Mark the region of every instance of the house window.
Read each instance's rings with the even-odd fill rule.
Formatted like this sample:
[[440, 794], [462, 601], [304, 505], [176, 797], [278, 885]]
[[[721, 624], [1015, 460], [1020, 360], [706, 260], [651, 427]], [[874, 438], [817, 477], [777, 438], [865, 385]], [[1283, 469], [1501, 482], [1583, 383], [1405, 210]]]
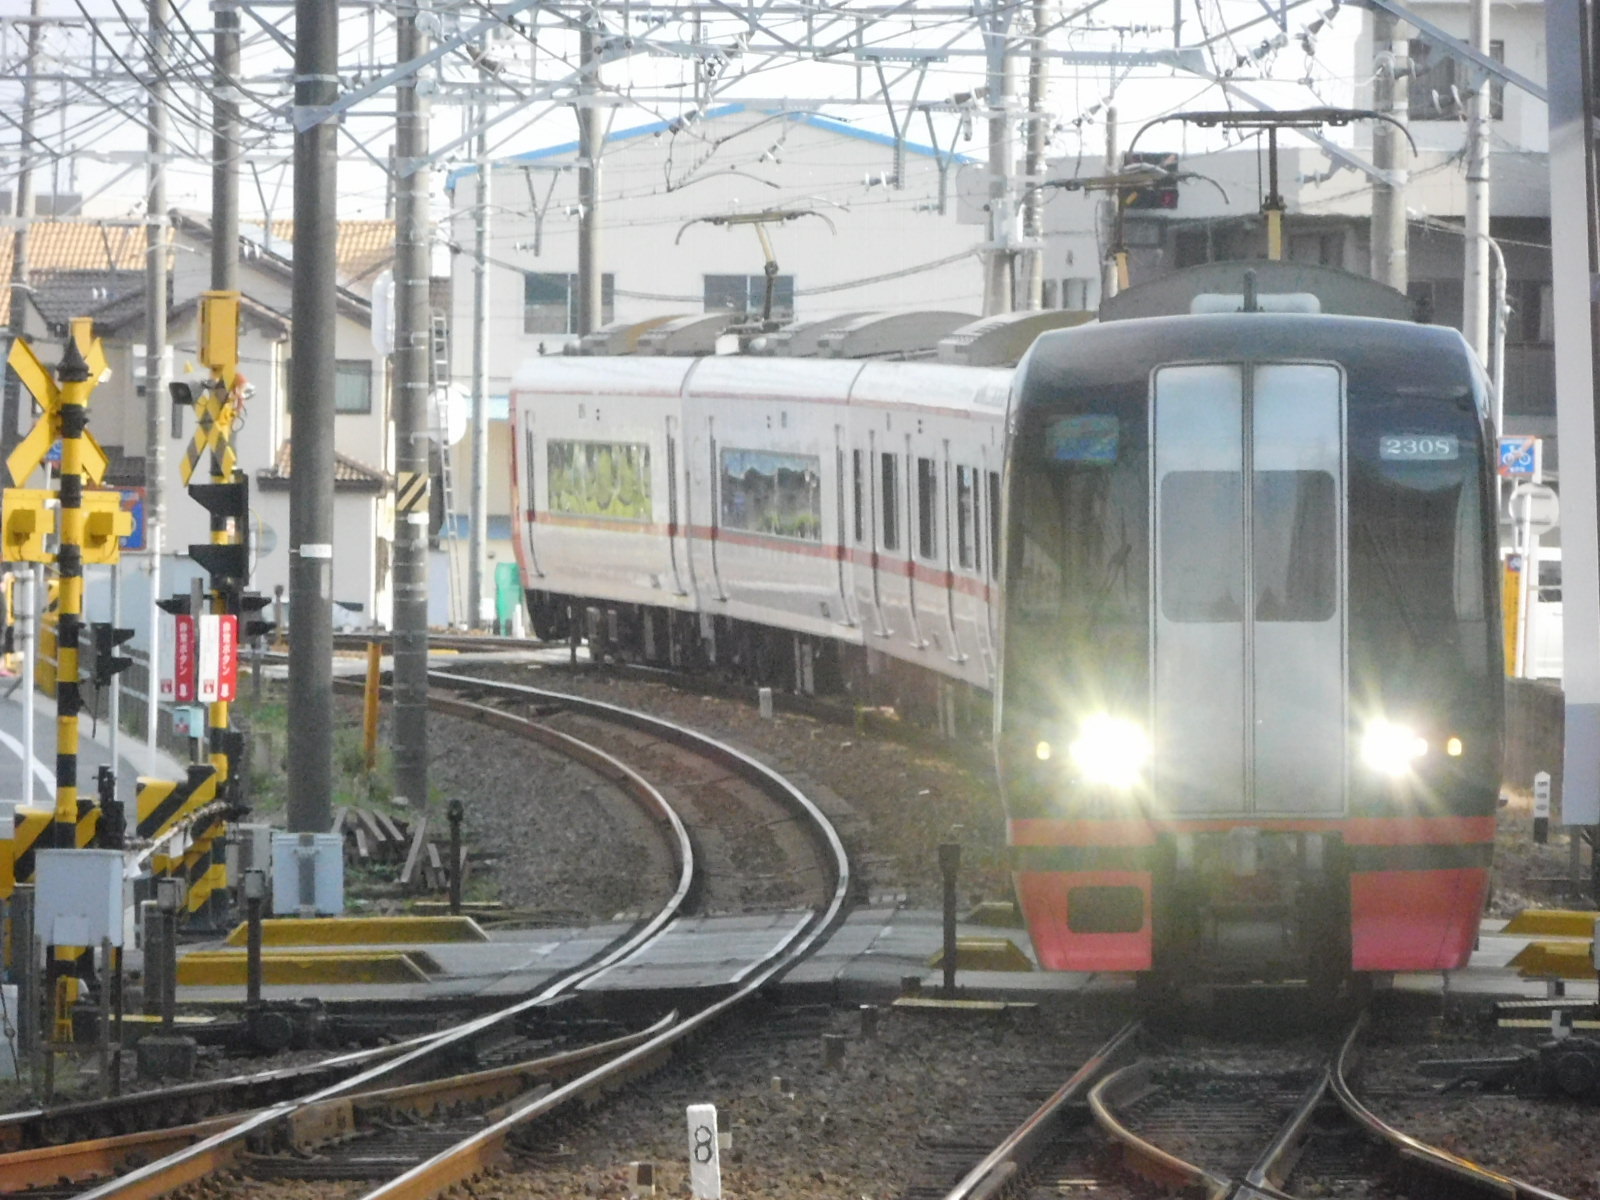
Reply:
[[[575, 273], [527, 272], [524, 278], [524, 332], [531, 334], [573, 334], [578, 332], [578, 282]], [[614, 319], [614, 300], [615, 278], [614, 273], [603, 273], [601, 284], [601, 322], [608, 323]]]
[[[1423, 39], [1411, 39], [1408, 44], [1411, 73], [1408, 79], [1409, 117], [1414, 120], [1464, 120], [1467, 116], [1470, 98], [1472, 68], [1448, 55], [1442, 48]], [[1503, 120], [1504, 98], [1504, 83], [1497, 78], [1491, 81], [1490, 116], [1492, 120]], [[1504, 41], [1496, 39], [1490, 42], [1489, 57], [1500, 63], [1504, 63]]]
[[[706, 274], [704, 278], [704, 312], [726, 311], [738, 317], [759, 317], [763, 311], [766, 283], [765, 275], [720, 275]], [[775, 320], [793, 320], [795, 298], [794, 275], [777, 275], [774, 280], [773, 299], [771, 317]]]
[[335, 366], [335, 412], [339, 414], [369, 414], [372, 410], [372, 363], [368, 360], [337, 360]]
[[1536, 280], [1513, 280], [1508, 281], [1506, 297], [1508, 309], [1506, 337], [1507, 344], [1551, 344], [1553, 340], [1553, 319], [1550, 282]]

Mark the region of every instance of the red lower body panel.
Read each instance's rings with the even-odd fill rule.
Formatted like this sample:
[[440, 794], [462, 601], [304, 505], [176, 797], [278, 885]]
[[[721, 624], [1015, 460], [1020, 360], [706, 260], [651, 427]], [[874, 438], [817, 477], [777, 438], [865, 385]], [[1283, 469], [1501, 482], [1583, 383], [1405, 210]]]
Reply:
[[1355, 872], [1350, 877], [1353, 968], [1358, 971], [1412, 971], [1449, 970], [1464, 966], [1474, 947], [1488, 884], [1488, 870], [1481, 868], [1434, 869]]
[[[1151, 914], [1151, 875], [1144, 871], [1118, 871], [1044, 872], [1018, 872], [1015, 877], [1018, 899], [1042, 968], [1049, 970], [1086, 971], [1148, 971], [1153, 965]], [[1138, 888], [1143, 897], [1143, 918], [1140, 929], [1130, 932], [1077, 932], [1071, 929], [1071, 894], [1075, 889], [1122, 888]]]

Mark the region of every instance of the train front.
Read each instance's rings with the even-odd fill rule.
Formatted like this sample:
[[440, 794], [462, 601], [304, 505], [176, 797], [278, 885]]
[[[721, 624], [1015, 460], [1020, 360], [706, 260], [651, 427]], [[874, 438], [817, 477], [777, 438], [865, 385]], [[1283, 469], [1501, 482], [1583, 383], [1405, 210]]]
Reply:
[[1482, 374], [1454, 330], [1356, 318], [1249, 313], [1132, 320], [1045, 335], [1019, 369], [1009, 415], [1002, 668], [996, 742], [1016, 888], [1041, 963], [1050, 969], [1152, 972], [1147, 978], [1306, 979], [1330, 986], [1349, 973], [1460, 967], [1471, 951], [1486, 891], [1500, 769], [1503, 673], [1495, 577], [1495, 529]]

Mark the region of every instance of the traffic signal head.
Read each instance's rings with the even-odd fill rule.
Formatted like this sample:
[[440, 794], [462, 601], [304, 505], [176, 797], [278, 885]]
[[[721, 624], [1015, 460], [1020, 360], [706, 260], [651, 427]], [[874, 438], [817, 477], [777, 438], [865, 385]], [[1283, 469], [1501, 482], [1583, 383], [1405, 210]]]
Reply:
[[267, 597], [257, 594], [245, 594], [240, 597], [241, 635], [245, 642], [268, 635], [277, 627], [275, 622], [263, 619], [260, 615], [270, 601]]
[[134, 636], [134, 630], [117, 628], [108, 623], [96, 622], [91, 625], [94, 652], [93, 681], [97, 687], [107, 687], [116, 675], [129, 668], [133, 661], [130, 657], [117, 655], [116, 648]]

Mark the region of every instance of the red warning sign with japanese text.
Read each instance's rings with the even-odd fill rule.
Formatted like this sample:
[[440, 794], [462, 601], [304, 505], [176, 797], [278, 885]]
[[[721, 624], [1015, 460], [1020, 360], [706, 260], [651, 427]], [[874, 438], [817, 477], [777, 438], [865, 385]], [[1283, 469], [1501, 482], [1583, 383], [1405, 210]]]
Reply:
[[188, 615], [166, 616], [163, 620], [163, 631], [167, 636], [173, 649], [171, 655], [165, 659], [159, 681], [159, 697], [163, 702], [182, 703], [194, 702], [196, 695], [196, 634], [195, 619]]

